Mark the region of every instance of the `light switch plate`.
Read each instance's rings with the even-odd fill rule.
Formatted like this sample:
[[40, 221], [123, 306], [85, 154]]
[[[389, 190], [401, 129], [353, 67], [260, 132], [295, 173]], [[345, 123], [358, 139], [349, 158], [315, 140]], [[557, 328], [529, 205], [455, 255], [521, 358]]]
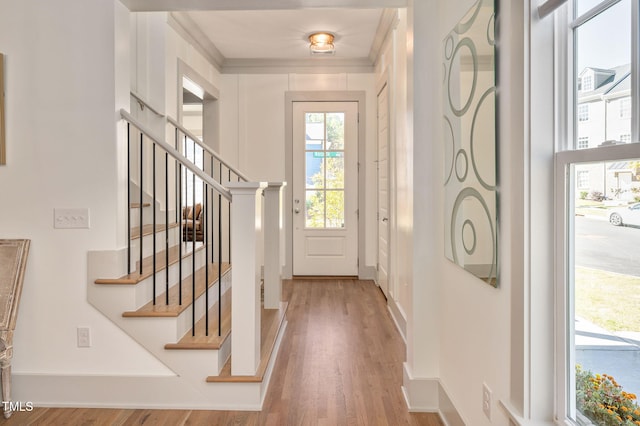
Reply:
[[89, 228], [89, 208], [54, 208], [54, 228], [62, 229], [85, 228]]

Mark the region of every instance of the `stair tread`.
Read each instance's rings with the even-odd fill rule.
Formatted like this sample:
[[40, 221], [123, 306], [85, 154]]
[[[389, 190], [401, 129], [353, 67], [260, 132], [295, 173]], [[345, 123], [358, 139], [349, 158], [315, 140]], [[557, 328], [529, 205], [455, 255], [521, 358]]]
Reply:
[[206, 378], [206, 382], [213, 383], [219, 383], [223, 382], [234, 383], [257, 383], [262, 382], [270, 359], [273, 353], [278, 333], [285, 319], [288, 302], [281, 302], [281, 309], [262, 309], [261, 314], [261, 360], [257, 370], [256, 375], [248, 376], [235, 376], [231, 374], [231, 359], [228, 360], [218, 376], [210, 376]]
[[[169, 305], [166, 304], [166, 291], [155, 298], [155, 306], [152, 300], [137, 310], [124, 312], [122, 317], [176, 317], [190, 306], [193, 299], [192, 296], [193, 291], [192, 286], [192, 275], [187, 276], [181, 280], [182, 292], [182, 305], [179, 304], [179, 289], [178, 285], [174, 285], [169, 288]], [[195, 271], [195, 299], [205, 293], [205, 281], [206, 275], [204, 266]], [[218, 264], [209, 262], [209, 289], [218, 279]], [[221, 270], [223, 275], [231, 268], [229, 263], [223, 262]]]
[[[142, 231], [142, 236], [146, 236], [154, 234], [154, 228], [153, 224], [148, 224], [143, 226]], [[131, 240], [139, 239], [140, 235], [140, 227], [131, 227]], [[167, 227], [164, 223], [162, 224], [156, 224], [155, 232], [161, 232], [167, 229]], [[179, 226], [178, 222], [172, 222], [174, 223], [169, 223], [168, 228], [171, 229]]]
[[[142, 267], [143, 273], [139, 273], [138, 269], [130, 274], [117, 278], [100, 278], [95, 280], [95, 284], [136, 284], [153, 275], [153, 254], [143, 259]], [[165, 264], [166, 258], [165, 254], [166, 250], [156, 253], [156, 272], [161, 271], [166, 268]], [[169, 249], [169, 267], [179, 261], [179, 245], [175, 245]], [[182, 242], [182, 258], [187, 257], [192, 253], [194, 246], [192, 242]], [[195, 251], [203, 250], [204, 244], [201, 242], [195, 243]], [[139, 264], [139, 261], [135, 263]]]
[[147, 202], [141, 204], [139, 203], [131, 203], [130, 207], [136, 209], [142, 207], [147, 207], [151, 206], [151, 204]]
[[209, 311], [209, 336], [207, 336], [205, 327], [206, 317], [201, 318], [195, 325], [195, 336], [192, 335], [192, 330], [190, 330], [176, 343], [165, 344], [165, 349], [171, 350], [180, 349], [191, 349], [195, 350], [206, 349], [219, 349], [226, 340], [230, 334], [231, 328], [231, 288], [222, 295], [222, 312], [221, 316], [222, 324], [219, 337], [218, 332], [218, 308], [219, 304], [216, 302]]

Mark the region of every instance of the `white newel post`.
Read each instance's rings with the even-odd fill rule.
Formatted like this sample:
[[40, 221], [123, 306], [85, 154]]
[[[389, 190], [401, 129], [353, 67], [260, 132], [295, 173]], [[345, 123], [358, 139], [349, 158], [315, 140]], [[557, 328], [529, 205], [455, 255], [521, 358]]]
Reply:
[[232, 308], [231, 319], [232, 323], [231, 354], [232, 375], [255, 375], [260, 361], [261, 331], [260, 268], [258, 264], [259, 238], [260, 227], [262, 222], [261, 214], [262, 190], [267, 184], [258, 182], [230, 182], [226, 184], [232, 195], [231, 214], [231, 227], [232, 291]]
[[269, 182], [267, 186], [264, 190], [264, 204], [265, 202], [264, 217], [264, 309], [279, 309], [282, 297], [281, 268], [281, 255], [282, 209], [282, 188], [287, 184], [284, 182]]

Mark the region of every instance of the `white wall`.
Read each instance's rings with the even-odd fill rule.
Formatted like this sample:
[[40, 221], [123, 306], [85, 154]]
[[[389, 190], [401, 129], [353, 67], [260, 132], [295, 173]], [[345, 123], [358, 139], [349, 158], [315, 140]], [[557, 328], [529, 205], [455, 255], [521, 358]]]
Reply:
[[[399, 245], [410, 243], [413, 251], [411, 267], [398, 261], [394, 275], [409, 277], [410, 304], [405, 306], [404, 297], [398, 298], [407, 316], [407, 373], [405, 383], [410, 403], [420, 400], [412, 385], [435, 379], [440, 387], [440, 408], [444, 409], [441, 398], [449, 399], [464, 422], [473, 425], [507, 425], [510, 421], [499, 401], [513, 408], [513, 413], [546, 422], [552, 420], [553, 370], [551, 346], [553, 306], [550, 296], [552, 255], [551, 203], [537, 203], [534, 210], [529, 208], [543, 193], [552, 194], [552, 158], [548, 155], [553, 139], [549, 132], [549, 104], [553, 98], [543, 80], [554, 81], [546, 75], [536, 78], [539, 109], [547, 111], [531, 135], [527, 124], [531, 113], [526, 94], [528, 55], [538, 55], [539, 51], [529, 52], [527, 18], [530, 4], [500, 2], [502, 34], [510, 34], [500, 42], [499, 161], [500, 176], [499, 233], [499, 288], [494, 289], [446, 259], [444, 255], [444, 197], [443, 193], [444, 159], [442, 117], [442, 40], [475, 2], [467, 1], [409, 2], [406, 61], [399, 57], [397, 64], [406, 62], [408, 95], [406, 111], [397, 110], [396, 121], [408, 123], [406, 143], [396, 131], [395, 151], [397, 227], [395, 231]], [[486, 383], [493, 393], [492, 418], [488, 419], [482, 411], [482, 385]], [[530, 323], [528, 306], [544, 307], [538, 315], [545, 319]], [[402, 174], [406, 161], [413, 162], [413, 171], [408, 179]], [[413, 206], [413, 215], [404, 217], [402, 212]], [[530, 351], [528, 339], [542, 349]], [[551, 41], [545, 40], [534, 48], [541, 49]], [[455, 416], [447, 419], [454, 424], [459, 424]], [[537, 142], [529, 148], [529, 136]], [[396, 84], [401, 84], [402, 76], [398, 75]]]
[[225, 157], [237, 162], [239, 168], [255, 181], [285, 181], [285, 92], [290, 91], [366, 91], [366, 151], [364, 159], [360, 158], [360, 162], [366, 164], [367, 182], [371, 182], [365, 188], [365, 206], [361, 206], [361, 211], [366, 210], [365, 239], [366, 252], [364, 256], [365, 265], [373, 268], [377, 261], [376, 240], [375, 236], [377, 227], [375, 216], [376, 206], [376, 170], [375, 166], [376, 152], [376, 105], [375, 76], [371, 74], [246, 74], [222, 75], [220, 87], [221, 97], [221, 152]]
[[[6, 56], [6, 89], [7, 166], [0, 166], [0, 237], [5, 238], [28, 238], [32, 241], [17, 324], [13, 368], [14, 374], [109, 374], [164, 375], [168, 371], [86, 302], [87, 252], [91, 250], [114, 249], [124, 243], [124, 229], [119, 209], [124, 206], [118, 192], [121, 147], [116, 136], [116, 109], [128, 105], [128, 14], [120, 3], [109, 0], [87, 2], [80, 0], [33, 0], [17, 2], [0, 0], [0, 49]], [[90, 229], [53, 229], [53, 209], [59, 207], [89, 208], [90, 213]], [[79, 325], [91, 328], [92, 348], [76, 348], [76, 329]], [[29, 398], [28, 389], [18, 389], [16, 397]]]

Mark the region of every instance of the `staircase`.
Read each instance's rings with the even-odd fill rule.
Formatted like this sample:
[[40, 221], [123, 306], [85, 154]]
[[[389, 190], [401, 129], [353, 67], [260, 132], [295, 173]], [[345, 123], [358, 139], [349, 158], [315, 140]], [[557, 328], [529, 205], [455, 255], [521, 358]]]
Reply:
[[[286, 327], [286, 303], [281, 302], [280, 257], [264, 251], [280, 253], [281, 193], [282, 183], [254, 183], [173, 120], [167, 119], [176, 139], [168, 144], [123, 110], [120, 115], [127, 124], [128, 147], [127, 224], [127, 246], [117, 250], [90, 252], [88, 258], [88, 301], [174, 373], [175, 388], [196, 395], [188, 406], [200, 408], [257, 410], [261, 408], [280, 341]], [[264, 268], [264, 303], [261, 298], [261, 272]], [[176, 407], [185, 407], [185, 402], [176, 402]]]

